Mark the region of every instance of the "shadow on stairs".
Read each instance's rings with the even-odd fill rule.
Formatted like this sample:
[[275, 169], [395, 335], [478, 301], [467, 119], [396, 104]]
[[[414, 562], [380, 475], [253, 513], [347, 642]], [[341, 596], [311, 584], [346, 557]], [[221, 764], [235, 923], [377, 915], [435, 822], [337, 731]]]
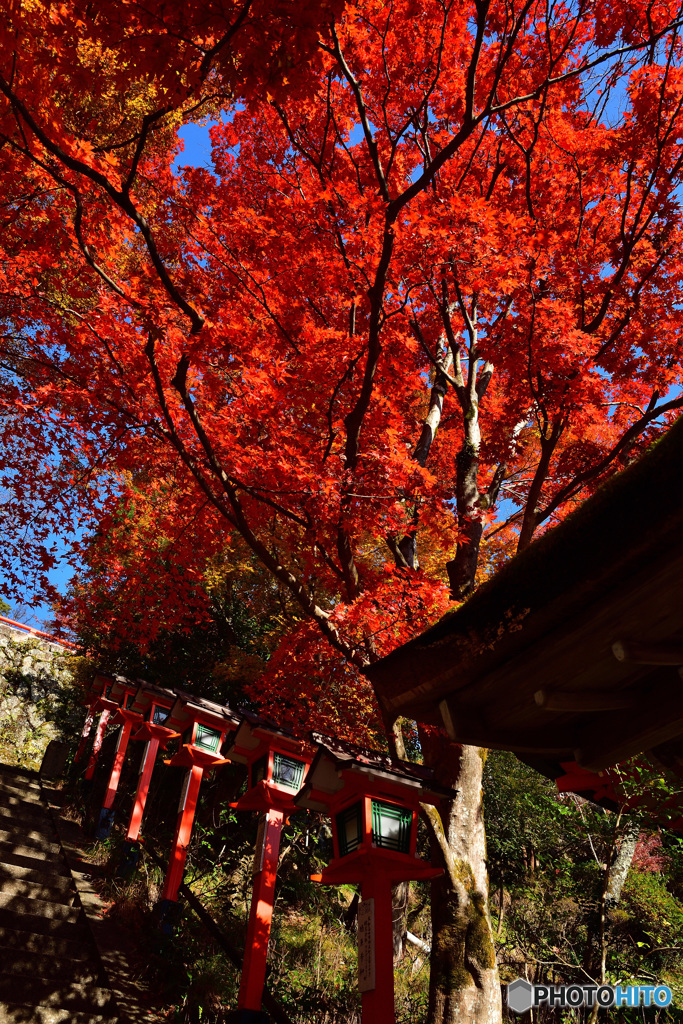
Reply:
[[134, 980], [126, 955], [126, 939], [117, 926], [102, 916], [105, 907], [92, 886], [82, 851], [83, 834], [77, 826], [60, 817], [59, 809], [50, 806], [55, 791], [35, 773], [0, 764], [0, 1024], [143, 1024], [148, 1024], [156, 1016], [144, 1004], [144, 992]]

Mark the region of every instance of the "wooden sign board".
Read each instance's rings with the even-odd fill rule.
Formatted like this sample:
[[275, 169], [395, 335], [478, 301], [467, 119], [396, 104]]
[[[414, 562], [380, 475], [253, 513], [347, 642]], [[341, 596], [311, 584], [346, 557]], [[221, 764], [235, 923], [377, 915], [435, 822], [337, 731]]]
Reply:
[[374, 899], [370, 898], [361, 902], [358, 909], [357, 921], [358, 949], [358, 986], [361, 993], [374, 990], [376, 986], [375, 975], [375, 914]]
[[252, 869], [252, 875], [254, 876], [258, 874], [263, 870], [265, 849], [266, 828], [267, 818], [267, 813], [262, 813], [258, 828], [254, 859]]

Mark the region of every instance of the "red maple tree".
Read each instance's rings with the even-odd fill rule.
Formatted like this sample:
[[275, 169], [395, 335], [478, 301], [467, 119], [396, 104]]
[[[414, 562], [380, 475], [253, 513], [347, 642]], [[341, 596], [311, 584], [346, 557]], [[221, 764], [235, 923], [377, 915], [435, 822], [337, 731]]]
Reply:
[[[679, 407], [681, 227], [677, 194], [683, 171], [679, 9], [667, 3], [456, 3], [409, 0], [395, 5], [147, 4], [109, 2], [88, 15], [65, 3], [26, 23], [12, 8], [2, 27], [0, 174], [5, 198], [2, 267], [6, 330], [3, 341], [5, 453], [24, 460], [21, 484], [9, 469], [3, 479], [18, 521], [29, 522], [31, 502], [40, 498], [59, 524], [83, 502], [99, 524], [100, 566], [121, 598], [144, 591], [146, 554], [168, 544], [186, 572], [198, 574], [232, 534], [240, 539], [297, 605], [305, 621], [275, 656], [267, 703], [293, 715], [310, 708], [310, 671], [323, 694], [337, 683], [351, 717], [363, 667], [414, 634], [475, 586], [486, 533], [523, 545], [649, 442]], [[482, 760], [476, 753], [425, 739], [425, 751], [460, 792], [450, 809], [430, 820], [448, 870], [437, 902], [430, 1021], [496, 1020], [500, 999], [487, 914], [483, 827], [460, 829], [457, 822], [478, 820]], [[213, 118], [214, 170], [171, 171], [179, 123], [204, 116]], [[123, 505], [148, 525], [135, 533], [136, 559], [128, 558], [126, 532], [109, 529]], [[358, 733], [373, 713], [366, 689], [350, 728]], [[137, 625], [142, 635], [152, 622], [138, 601]], [[401, 730], [387, 720], [385, 730], [400, 752]], [[499, 522], [502, 498], [514, 503], [504, 529]]]

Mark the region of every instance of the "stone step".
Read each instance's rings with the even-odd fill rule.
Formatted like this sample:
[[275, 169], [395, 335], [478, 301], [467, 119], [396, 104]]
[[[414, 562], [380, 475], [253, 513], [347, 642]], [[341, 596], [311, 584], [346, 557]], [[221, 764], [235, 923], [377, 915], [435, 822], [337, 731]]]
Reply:
[[85, 1013], [74, 1011], [70, 1009], [62, 1009], [43, 1006], [24, 1005], [13, 1002], [0, 1002], [0, 1024], [115, 1024], [120, 1020], [118, 1016]]
[[99, 963], [95, 961], [76, 960], [29, 951], [18, 948], [0, 946], [0, 957], [1, 973], [6, 974], [27, 976], [32, 978], [57, 979], [65, 984], [75, 982], [84, 985], [88, 984], [103, 987], [104, 978]]
[[32, 882], [42, 883], [62, 892], [74, 892], [72, 879], [67, 875], [56, 874], [41, 862], [41, 868], [32, 868], [4, 863], [0, 863], [0, 890], [2, 890], [5, 882], [14, 879], [21, 879]]
[[0, 926], [0, 948], [9, 948], [30, 953], [34, 952], [48, 956], [84, 962], [91, 960], [94, 956], [94, 951], [88, 935], [84, 940], [63, 938], [34, 933], [25, 929]]
[[[31, 804], [26, 800], [16, 800], [12, 798], [12, 802], [0, 800], [0, 817], [4, 822], [8, 822], [10, 827], [16, 828], [20, 822], [27, 822], [33, 828], [39, 828], [44, 832], [46, 827], [49, 831], [55, 831], [48, 809], [41, 804]], [[8, 824], [1, 824], [0, 828], [6, 828]]]
[[0, 787], [0, 806], [5, 807], [19, 807], [26, 811], [27, 814], [45, 814], [47, 806], [43, 800], [41, 791], [26, 790], [22, 793], [15, 793], [10, 790], [3, 790]]
[[31, 917], [31, 926], [35, 917], [76, 924], [81, 913], [81, 906], [75, 907], [67, 906], [61, 903], [18, 895], [13, 895], [0, 891], [0, 913], [7, 911], [24, 914]]
[[59, 916], [47, 916], [30, 912], [29, 905], [41, 901], [24, 900], [22, 905], [22, 897], [8, 897], [15, 906], [0, 907], [0, 927], [28, 932], [35, 935], [66, 939], [79, 942], [89, 942], [89, 933], [79, 908], [72, 908], [54, 904], [49, 905], [69, 914], [71, 913], [73, 920]]
[[17, 779], [8, 778], [0, 774], [0, 793], [7, 794], [32, 802], [41, 802], [43, 798], [41, 786], [35, 783], [23, 782]]
[[30, 827], [25, 829], [9, 831], [5, 828], [0, 828], [0, 844], [16, 845], [19, 842], [25, 846], [35, 847], [48, 853], [60, 854], [61, 848], [55, 836], [38, 831]]
[[43, 801], [47, 804], [59, 807], [62, 807], [68, 800], [66, 789], [55, 785], [48, 780], [41, 780], [41, 794]]
[[43, 866], [44, 870], [62, 874], [68, 873], [68, 868], [57, 844], [45, 842], [41, 845], [31, 845], [33, 840], [24, 844], [19, 838], [14, 841], [0, 841], [0, 863], [14, 864], [18, 866], [37, 867]]
[[52, 887], [49, 874], [43, 881], [31, 881], [19, 878], [8, 878], [0, 876], [0, 896], [26, 897], [35, 900], [72, 906], [76, 898], [75, 890], [62, 887]]
[[21, 768], [17, 766], [4, 764], [0, 764], [0, 775], [5, 778], [12, 779], [16, 779], [21, 781], [38, 785], [40, 781], [38, 773], [27, 769]]
[[116, 1007], [109, 989], [90, 984], [71, 983], [67, 980], [35, 978], [9, 974], [2, 971], [0, 975], [0, 1000], [10, 1000], [20, 1003], [31, 1003], [49, 1007], [72, 1009], [78, 1011], [101, 1013], [102, 1011], [116, 1013]]
[[36, 833], [43, 836], [46, 841], [53, 843], [57, 841], [55, 829], [50, 819], [44, 816], [40, 817], [34, 816], [30, 818], [24, 817], [18, 813], [8, 816], [2, 813], [4, 809], [0, 808], [0, 831], [13, 833], [16, 838], [20, 838], [22, 833]]

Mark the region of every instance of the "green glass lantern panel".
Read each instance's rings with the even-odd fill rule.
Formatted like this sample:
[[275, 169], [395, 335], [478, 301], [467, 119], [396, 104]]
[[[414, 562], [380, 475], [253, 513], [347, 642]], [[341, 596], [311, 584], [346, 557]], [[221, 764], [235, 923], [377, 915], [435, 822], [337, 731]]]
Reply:
[[153, 705], [152, 721], [154, 725], [163, 725], [166, 721], [170, 713], [170, 709], [165, 708], [157, 705]]
[[298, 791], [301, 787], [303, 779], [305, 767], [305, 762], [281, 754], [276, 752], [273, 759], [273, 776], [272, 780], [275, 784], [294, 791]]
[[221, 737], [221, 732], [205, 725], [198, 723], [194, 742], [194, 746], [206, 751], [213, 753], [217, 753], [220, 745]]
[[252, 764], [250, 770], [250, 787], [254, 787], [261, 781], [267, 779], [268, 771], [268, 755], [265, 755]]
[[362, 804], [358, 802], [342, 811], [336, 816], [336, 823], [340, 858], [357, 849], [362, 840]]
[[409, 853], [410, 845], [411, 828], [413, 817], [412, 811], [404, 807], [375, 800], [372, 800], [372, 830], [373, 842], [375, 846], [403, 853]]
[[113, 683], [111, 683], [106, 685], [105, 690], [105, 698], [109, 698], [110, 695], [113, 687]]

